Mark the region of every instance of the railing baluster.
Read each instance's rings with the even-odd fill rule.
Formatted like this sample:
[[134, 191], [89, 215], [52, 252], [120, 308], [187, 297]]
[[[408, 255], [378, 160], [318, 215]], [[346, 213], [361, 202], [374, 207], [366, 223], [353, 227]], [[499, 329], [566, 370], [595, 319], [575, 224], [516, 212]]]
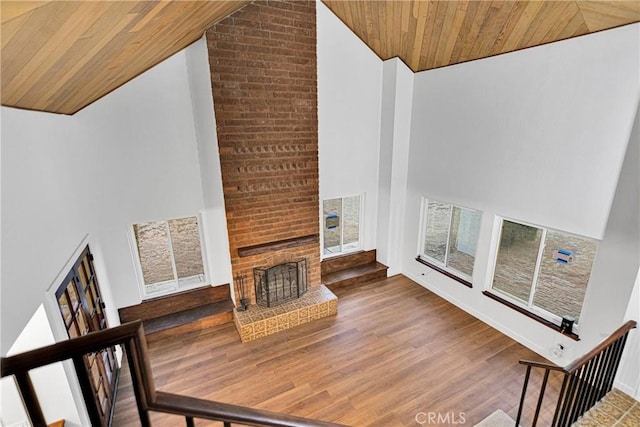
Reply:
[[628, 321], [590, 351], [563, 367], [550, 363], [527, 360], [520, 360], [520, 364], [527, 366], [525, 378], [517, 415], [516, 426], [518, 426], [522, 417], [528, 384], [531, 373], [531, 368], [540, 368], [545, 370], [538, 400], [533, 418], [533, 427], [535, 427], [539, 419], [549, 377], [551, 370], [562, 372], [563, 376], [561, 388], [556, 402], [551, 427], [568, 427], [589, 410], [611, 390], [618, 369], [629, 332], [638, 326], [636, 321]]
[[136, 400], [137, 407], [141, 423], [143, 427], [148, 427], [151, 425], [147, 408], [147, 403], [143, 384], [142, 386], [143, 379], [141, 378], [140, 365], [136, 351], [135, 338], [131, 338], [124, 345], [130, 369], [131, 379]]
[[[1, 377], [14, 376], [32, 424], [39, 426], [47, 425], [28, 372], [33, 369], [69, 359], [73, 361], [86, 402], [92, 425], [100, 425], [100, 420], [94, 419], [101, 405], [90, 390], [91, 376], [86, 372], [84, 355], [117, 345], [123, 345], [129, 362], [132, 383], [142, 427], [150, 426], [149, 410], [184, 416], [188, 427], [194, 426], [196, 418], [223, 422], [224, 427], [231, 427], [231, 421], [242, 424], [282, 426], [320, 425], [328, 427], [338, 427], [334, 424], [239, 406], [156, 391], [149, 361], [146, 356], [146, 341], [141, 321], [137, 321], [104, 331], [91, 333], [87, 335], [2, 359], [0, 366]], [[553, 427], [568, 426], [592, 406], [594, 399], [598, 400], [611, 389], [622, 355], [629, 331], [637, 326], [635, 321], [629, 321], [590, 352], [563, 368], [547, 363], [520, 360], [527, 367], [517, 416], [516, 425], [522, 419], [532, 367], [545, 369], [544, 375], [533, 421], [533, 426], [537, 425], [551, 370], [560, 371], [564, 376], [553, 419]]]
[[18, 385], [23, 402], [27, 410], [27, 414], [31, 422], [31, 424], [36, 426], [41, 425], [47, 425], [31, 380], [28, 372], [15, 373], [16, 384]]
[[599, 392], [599, 383], [601, 375], [603, 368], [603, 354], [599, 353], [592, 361], [593, 365], [593, 373], [591, 383], [592, 387], [588, 396], [587, 408], [590, 408], [598, 401], [597, 396]]
[[592, 407], [597, 401], [597, 396], [599, 391], [598, 387], [601, 376], [602, 366], [602, 362], [603, 354], [599, 353], [592, 361], [593, 365], [593, 370], [591, 382], [591, 388], [588, 395], [586, 400], [588, 408]]
[[577, 378], [575, 373], [570, 376], [568, 389], [566, 394], [562, 412], [558, 425], [559, 426], [565, 426], [571, 424], [567, 422], [573, 403], [576, 386]]
[[610, 383], [612, 383], [612, 378], [615, 376], [614, 367], [616, 364], [616, 360], [618, 357], [618, 345], [619, 341], [618, 340], [610, 345], [611, 351], [610, 358], [608, 362], [607, 368], [605, 372], [604, 379], [603, 387], [602, 391], [604, 397], [610, 390]]
[[606, 393], [605, 391], [606, 383], [606, 374], [611, 362], [613, 355], [613, 348], [610, 346], [603, 351], [602, 356], [602, 366], [600, 372], [600, 377], [597, 384], [597, 397], [596, 402], [603, 398]]
[[85, 363], [84, 356], [76, 356], [72, 358], [75, 369], [87, 409], [88, 415], [91, 422], [92, 426], [100, 426], [102, 423], [100, 415], [101, 411], [98, 407], [98, 403], [94, 394], [93, 389]]
[[569, 375], [565, 374], [563, 376], [563, 380], [561, 388], [556, 405], [556, 408], [554, 414], [553, 420], [551, 425], [555, 427], [560, 415], [562, 405], [564, 401], [563, 398], [567, 390], [567, 386]]
[[533, 422], [532, 427], [536, 426], [543, 399], [550, 371], [549, 369], [545, 369], [545, 372], [537, 404]]
[[586, 366], [584, 365], [577, 371], [577, 376], [579, 383], [577, 389], [573, 407], [569, 419], [569, 425], [573, 424], [580, 414], [579, 413], [579, 409], [581, 406], [586, 382], [584, 377], [586, 373]]
[[607, 393], [612, 389], [615, 378], [619, 365], [625, 345], [628, 334], [628, 332], [618, 340], [614, 349], [614, 359], [612, 365], [611, 374], [609, 377], [609, 381], [607, 385]]
[[593, 359], [585, 365], [585, 371], [583, 379], [584, 389], [581, 395], [580, 402], [577, 409], [577, 418], [585, 412], [588, 408], [588, 399], [593, 387], [592, 383], [592, 379], [594, 366], [594, 361]]
[[519, 425], [521, 417], [523, 410], [526, 393], [527, 388], [530, 375], [531, 371], [531, 366], [527, 366], [527, 371], [526, 371], [524, 383], [521, 396], [518, 412], [515, 424]]

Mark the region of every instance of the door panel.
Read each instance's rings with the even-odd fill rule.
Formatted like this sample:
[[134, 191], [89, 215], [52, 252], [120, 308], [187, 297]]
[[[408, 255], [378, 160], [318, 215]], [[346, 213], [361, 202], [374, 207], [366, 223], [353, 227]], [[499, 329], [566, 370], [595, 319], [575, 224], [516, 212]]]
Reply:
[[[85, 335], [90, 332], [107, 329], [108, 325], [104, 310], [104, 306], [93, 264], [93, 258], [87, 246], [56, 292], [56, 297], [68, 334], [70, 338]], [[115, 401], [115, 395], [118, 371], [115, 355], [115, 350], [113, 347], [85, 356], [85, 366], [89, 376], [102, 425], [110, 425], [111, 410]]]

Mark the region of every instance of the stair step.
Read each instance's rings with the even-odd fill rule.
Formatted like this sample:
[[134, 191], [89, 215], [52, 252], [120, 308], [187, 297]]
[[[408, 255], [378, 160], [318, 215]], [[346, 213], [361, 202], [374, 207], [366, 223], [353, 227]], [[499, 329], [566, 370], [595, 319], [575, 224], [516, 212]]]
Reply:
[[232, 300], [225, 300], [189, 309], [147, 320], [143, 320], [143, 324], [147, 337], [147, 341], [152, 341], [169, 336], [179, 335], [190, 331], [206, 329], [213, 326], [231, 322], [233, 321], [233, 310], [234, 306]]
[[195, 330], [201, 330], [213, 326], [233, 321], [233, 311], [234, 305], [231, 299], [229, 284], [214, 286], [206, 286], [144, 301], [139, 304], [118, 309], [121, 323], [138, 320], [142, 320], [147, 340], [151, 341], [168, 336], [173, 336]]
[[330, 289], [334, 289], [340, 287], [351, 287], [367, 283], [387, 277], [387, 271], [388, 267], [378, 262], [376, 262], [349, 268], [331, 273], [322, 275], [322, 282]]
[[121, 323], [124, 323], [140, 319], [144, 321], [165, 316], [218, 302], [230, 300], [230, 286], [226, 284], [218, 286], [207, 286], [146, 300], [139, 304], [127, 307], [123, 307], [118, 310]]
[[372, 264], [376, 262], [376, 249], [373, 250], [356, 252], [333, 257], [322, 260], [321, 265], [321, 275], [324, 276], [339, 271], [353, 268], [366, 265]]

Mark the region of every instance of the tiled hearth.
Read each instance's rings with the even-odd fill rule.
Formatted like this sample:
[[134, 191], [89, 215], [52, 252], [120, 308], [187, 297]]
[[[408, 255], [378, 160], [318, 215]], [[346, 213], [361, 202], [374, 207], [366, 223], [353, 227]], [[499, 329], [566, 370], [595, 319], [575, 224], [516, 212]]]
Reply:
[[273, 334], [314, 320], [333, 315], [337, 313], [337, 297], [323, 285], [311, 289], [300, 298], [272, 308], [266, 308], [251, 304], [246, 311], [234, 311], [234, 321], [242, 342], [247, 342]]

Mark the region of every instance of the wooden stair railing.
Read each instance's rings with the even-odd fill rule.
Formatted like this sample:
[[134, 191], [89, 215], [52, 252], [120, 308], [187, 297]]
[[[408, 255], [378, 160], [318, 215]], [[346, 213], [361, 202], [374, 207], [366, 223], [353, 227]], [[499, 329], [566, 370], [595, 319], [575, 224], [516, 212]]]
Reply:
[[561, 373], [563, 379], [551, 426], [556, 427], [568, 427], [598, 402], [611, 390], [629, 332], [636, 327], [636, 321], [628, 321], [592, 350], [565, 367], [561, 367], [553, 364], [526, 360], [520, 360], [520, 364], [527, 366], [524, 383], [515, 425], [519, 426], [523, 412], [527, 388], [532, 368], [544, 369], [544, 374], [533, 419], [532, 426], [536, 426], [545, 394], [547, 382], [551, 371], [557, 371]]
[[86, 372], [83, 359], [85, 355], [116, 345], [122, 345], [127, 356], [138, 412], [142, 426], [150, 426], [149, 411], [168, 413], [184, 416], [187, 426], [194, 426], [194, 419], [204, 419], [221, 422], [227, 427], [234, 423], [251, 426], [328, 427], [337, 427], [341, 425], [257, 409], [157, 391], [154, 384], [151, 368], [147, 356], [147, 346], [142, 321], [137, 321], [61, 342], [45, 347], [1, 359], [0, 364], [1, 377], [14, 376], [32, 425], [38, 427], [47, 425], [28, 372], [35, 368], [70, 359], [73, 361], [92, 426], [101, 426], [97, 407], [91, 393], [90, 379]]

